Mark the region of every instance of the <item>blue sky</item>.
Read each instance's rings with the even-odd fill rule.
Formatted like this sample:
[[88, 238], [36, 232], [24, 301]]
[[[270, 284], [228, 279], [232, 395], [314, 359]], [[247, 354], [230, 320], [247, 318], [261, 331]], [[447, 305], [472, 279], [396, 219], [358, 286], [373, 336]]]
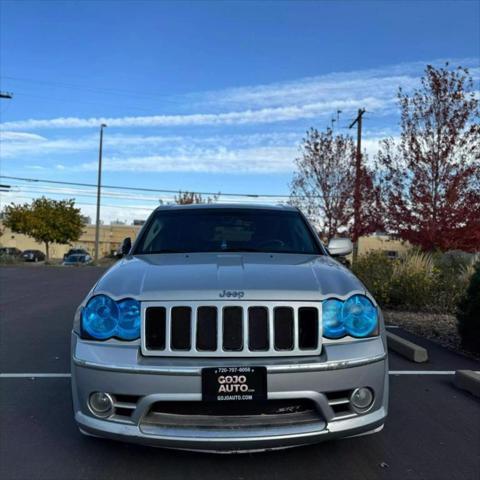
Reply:
[[[470, 67], [478, 86], [480, 49], [479, 3], [474, 1], [274, 2], [222, 2], [4, 1], [0, 2], [0, 90], [14, 92], [14, 99], [1, 102], [1, 175], [91, 183], [96, 183], [98, 125], [106, 121], [103, 183], [162, 189], [275, 194], [287, 194], [300, 141], [308, 127], [325, 128], [341, 109], [336, 131], [343, 133], [358, 108], [366, 107], [365, 148], [372, 155], [380, 138], [397, 134], [398, 120], [395, 98], [396, 88], [414, 89], [426, 63], [440, 64], [445, 61]], [[106, 189], [102, 216], [106, 222], [116, 218], [127, 220], [147, 215], [161, 194], [121, 193]], [[32, 184], [3, 195], [2, 202], [26, 200], [41, 193], [58, 198], [75, 196], [84, 211], [93, 217], [93, 191]], [[9, 179], [10, 186], [22, 184]]]

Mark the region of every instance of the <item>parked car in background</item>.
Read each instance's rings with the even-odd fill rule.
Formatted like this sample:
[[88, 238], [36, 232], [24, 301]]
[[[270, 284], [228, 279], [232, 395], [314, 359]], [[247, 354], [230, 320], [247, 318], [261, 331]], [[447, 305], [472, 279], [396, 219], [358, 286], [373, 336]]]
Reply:
[[121, 247], [124, 258], [109, 269], [87, 295], [75, 314], [72, 336], [72, 389], [75, 420], [84, 434], [160, 446], [211, 451], [259, 450], [300, 445], [327, 439], [377, 432], [383, 428], [388, 408], [388, 367], [385, 329], [380, 308], [362, 283], [336, 259], [351, 253], [353, 244], [347, 239], [332, 239], [327, 251], [301, 212], [289, 206], [229, 205], [160, 206], [147, 221], [134, 244], [127, 237]]
[[2, 247], [4, 248], [0, 248], [0, 256], [5, 256], [17, 258], [21, 256], [22, 255], [22, 251], [15, 247]]
[[27, 262], [33, 262], [44, 261], [46, 257], [44, 253], [38, 250], [25, 250], [21, 255], [23, 259]]
[[0, 248], [0, 255], [7, 255], [11, 257], [19, 257], [22, 253], [22, 251], [15, 247], [2, 247], [4, 248]]
[[74, 249], [69, 249], [67, 253], [64, 254], [63, 258], [64, 262], [69, 256], [74, 255], [85, 255], [89, 256], [89, 252], [84, 249], [80, 248], [72, 248]]
[[67, 257], [63, 262], [63, 265], [80, 265], [87, 264], [92, 262], [92, 258], [89, 254], [85, 254], [81, 253], [83, 254], [72, 254]]

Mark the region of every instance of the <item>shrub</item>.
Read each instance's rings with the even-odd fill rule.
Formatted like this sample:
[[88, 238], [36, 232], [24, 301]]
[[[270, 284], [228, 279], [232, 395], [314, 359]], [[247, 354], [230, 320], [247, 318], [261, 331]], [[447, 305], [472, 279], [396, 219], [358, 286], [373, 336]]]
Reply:
[[415, 251], [405, 253], [394, 265], [392, 277], [390, 284], [390, 304], [395, 307], [401, 307], [409, 309], [424, 309], [431, 305], [434, 288], [434, 284], [433, 273], [434, 269], [433, 260], [431, 256], [427, 254]]
[[465, 349], [469, 350], [475, 353], [480, 353], [480, 261], [476, 265], [474, 273], [471, 278], [466, 294], [459, 303], [457, 312], [458, 330], [461, 337], [462, 345]]
[[435, 290], [430, 309], [438, 312], [455, 313], [458, 303], [465, 293], [474, 270], [474, 255], [456, 251], [452, 251], [444, 254], [438, 253], [434, 255], [434, 260], [435, 264], [434, 271], [434, 278]]
[[456, 252], [444, 254], [440, 253], [428, 254], [412, 249], [395, 260], [388, 259], [382, 251], [371, 251], [359, 257], [351, 269], [358, 276], [377, 300], [381, 306], [398, 309], [429, 311], [439, 313], [455, 313], [459, 299], [464, 295], [473, 271], [473, 257]]
[[393, 274], [394, 262], [387, 257], [382, 251], [371, 251], [359, 257], [353, 265], [352, 270], [365, 285], [375, 298], [380, 305], [390, 305], [390, 284]]
[[451, 272], [457, 274], [461, 273], [465, 268], [467, 268], [473, 264], [475, 259], [475, 254], [470, 253], [457, 250], [452, 250], [442, 253], [443, 252], [438, 252], [433, 255], [435, 264], [440, 270], [447, 272]]

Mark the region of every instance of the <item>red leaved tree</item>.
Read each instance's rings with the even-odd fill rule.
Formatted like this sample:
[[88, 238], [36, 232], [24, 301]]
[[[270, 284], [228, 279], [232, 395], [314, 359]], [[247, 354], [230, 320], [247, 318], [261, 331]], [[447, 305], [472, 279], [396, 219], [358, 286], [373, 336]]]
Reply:
[[441, 250], [458, 249], [473, 251], [480, 249], [480, 132], [478, 102], [473, 91], [473, 81], [467, 69], [460, 67], [455, 70], [450, 70], [447, 63], [444, 68], [427, 67], [420, 87], [410, 95], [400, 89], [398, 96], [401, 113], [401, 135], [399, 141], [388, 139], [382, 142], [378, 156], [378, 169], [385, 210], [385, 224], [389, 231], [425, 250]]
[[[294, 175], [291, 187], [291, 196], [290, 203], [299, 207], [316, 226], [324, 240], [327, 241], [339, 233], [352, 233], [353, 211], [353, 199], [355, 176], [355, 145], [351, 136], [341, 135], [335, 135], [331, 129], [321, 132], [313, 128], [308, 131], [301, 147], [301, 157], [295, 160], [297, 169]], [[376, 204], [376, 190], [373, 185], [371, 172], [367, 168], [363, 167], [360, 180], [362, 195], [359, 236], [375, 231], [378, 227], [374, 208]], [[363, 162], [365, 166], [365, 155]]]

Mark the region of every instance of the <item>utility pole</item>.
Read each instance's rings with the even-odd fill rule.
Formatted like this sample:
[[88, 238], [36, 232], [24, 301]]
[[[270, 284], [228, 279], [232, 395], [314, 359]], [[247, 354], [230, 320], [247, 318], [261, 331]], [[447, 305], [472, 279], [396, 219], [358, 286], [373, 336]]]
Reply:
[[365, 109], [359, 109], [357, 116], [354, 121], [350, 124], [349, 129], [351, 129], [357, 123], [357, 140], [356, 151], [355, 174], [354, 197], [354, 223], [353, 236], [354, 240], [353, 261], [354, 263], [356, 261], [358, 254], [358, 245], [360, 225], [360, 211], [362, 202], [361, 197], [360, 181], [362, 156], [361, 150], [362, 128], [362, 117], [365, 112]]
[[98, 172], [97, 195], [96, 219], [95, 242], [95, 261], [98, 261], [99, 255], [99, 243], [100, 221], [100, 209], [101, 187], [102, 159], [103, 141], [103, 129], [108, 126], [102, 123], [100, 127], [99, 157]]

